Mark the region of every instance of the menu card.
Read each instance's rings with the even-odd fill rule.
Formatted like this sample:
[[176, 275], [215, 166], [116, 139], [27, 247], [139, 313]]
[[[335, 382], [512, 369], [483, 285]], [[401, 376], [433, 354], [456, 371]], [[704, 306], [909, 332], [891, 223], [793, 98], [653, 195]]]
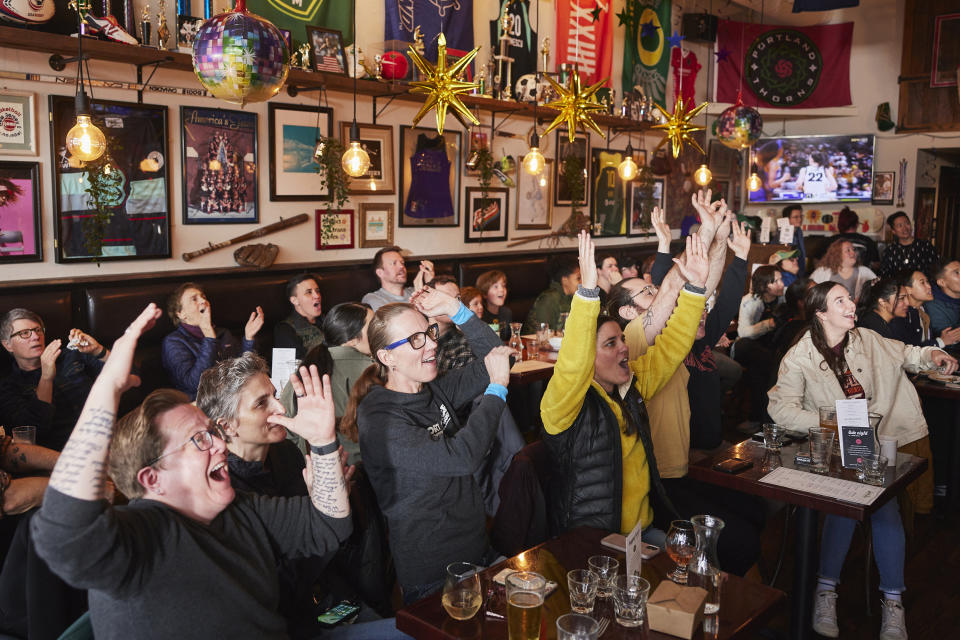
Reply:
[[842, 479], [786, 467], [780, 467], [759, 479], [761, 482], [848, 502], [866, 505], [872, 504], [883, 492], [885, 488]]
[[762, 220], [760, 230], [760, 243], [765, 244], [770, 243], [771, 231], [771, 218], [768, 216], [764, 216]]
[[789, 222], [788, 218], [778, 218], [777, 222], [779, 229], [779, 244], [792, 244], [794, 237], [794, 227]]
[[275, 394], [278, 398], [283, 388], [288, 382], [291, 375], [296, 372], [299, 362], [296, 357], [296, 350], [293, 348], [272, 348], [272, 358], [271, 379], [275, 388]]
[[867, 401], [863, 399], [836, 400], [836, 406], [839, 444], [842, 466], [846, 468], [857, 468], [863, 456], [876, 453], [875, 436], [869, 423]]
[[626, 538], [626, 576], [641, 575], [642, 553], [641, 535], [642, 537], [642, 523], [638, 522], [634, 528]]

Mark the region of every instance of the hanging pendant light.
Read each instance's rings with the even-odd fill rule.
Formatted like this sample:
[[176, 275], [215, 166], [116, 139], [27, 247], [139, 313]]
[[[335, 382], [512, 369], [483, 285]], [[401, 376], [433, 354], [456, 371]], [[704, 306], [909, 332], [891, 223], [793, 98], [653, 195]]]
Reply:
[[706, 186], [712, 181], [712, 173], [705, 162], [694, 172], [694, 181], [701, 186]]
[[[537, 176], [543, 172], [546, 164], [545, 159], [542, 153], [539, 149], [540, 137], [536, 130], [538, 123], [537, 115], [539, 76], [539, 68], [535, 69], [534, 94], [534, 129], [531, 138], [531, 144], [527, 153], [524, 157], [522, 163], [524, 171], [530, 175]], [[539, 35], [539, 0], [537, 0], [537, 32]]]
[[78, 69], [77, 85], [75, 103], [76, 124], [67, 132], [66, 141], [66, 147], [70, 155], [84, 162], [94, 161], [102, 156], [106, 150], [106, 138], [102, 131], [94, 125], [91, 118], [92, 114], [88, 96], [85, 90], [84, 81], [83, 29], [79, 27], [80, 16], [78, 11], [78, 57], [77, 61]]
[[632, 181], [638, 174], [639, 168], [633, 158], [634, 152], [631, 139], [628, 143], [625, 153], [625, 159], [618, 165], [618, 174], [623, 181]]
[[751, 173], [748, 179], [747, 184], [749, 191], [759, 191], [763, 185], [762, 181], [755, 171]]
[[[353, 111], [353, 119], [350, 129], [350, 140], [349, 147], [342, 156], [341, 165], [346, 174], [355, 178], [360, 177], [366, 174], [370, 165], [369, 155], [361, 145], [360, 140], [359, 128], [356, 117], [357, 91], [357, 56], [353, 55], [354, 74]], [[354, 48], [356, 48], [357, 33], [356, 16], [356, 0], [353, 1], [353, 16]]]

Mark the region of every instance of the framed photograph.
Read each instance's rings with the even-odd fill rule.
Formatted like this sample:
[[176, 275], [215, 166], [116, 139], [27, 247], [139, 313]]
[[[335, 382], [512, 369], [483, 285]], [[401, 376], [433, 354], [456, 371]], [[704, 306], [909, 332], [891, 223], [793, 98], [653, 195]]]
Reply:
[[[394, 178], [393, 126], [387, 125], [358, 124], [360, 132], [360, 141], [370, 158], [370, 166], [366, 174], [360, 177], [351, 179], [349, 194], [394, 194], [396, 190]], [[351, 122], [343, 121], [340, 124], [340, 138], [345, 147], [349, 147]]]
[[393, 230], [394, 220], [394, 207], [393, 203], [365, 202], [360, 204], [360, 248], [386, 247], [394, 245], [394, 234]]
[[317, 171], [318, 166], [313, 159], [317, 137], [332, 137], [333, 111], [330, 107], [268, 103], [268, 110], [270, 185], [270, 201], [302, 201], [327, 199], [329, 195]]
[[316, 250], [345, 249], [354, 248], [354, 210], [339, 210], [317, 209], [315, 213], [316, 225]]
[[399, 227], [454, 227], [459, 226], [462, 133], [447, 128], [441, 136], [433, 128], [400, 126]]
[[75, 125], [74, 96], [50, 95], [50, 130], [54, 201], [55, 258], [57, 262], [102, 261], [167, 258], [171, 256], [170, 232], [169, 171], [167, 106], [98, 100], [92, 103], [93, 121], [104, 133], [108, 141], [107, 155], [112, 185], [102, 202], [106, 204], [110, 217], [103, 232], [98, 255], [92, 255], [87, 234], [94, 230], [91, 226], [96, 208], [87, 191], [89, 187], [88, 172], [84, 162], [70, 155], [65, 146], [66, 132]]
[[507, 239], [509, 199], [509, 188], [487, 188], [487, 198], [482, 197], [482, 189], [478, 187], [466, 187], [466, 209], [465, 242], [481, 242], [502, 241]]
[[644, 200], [643, 187], [638, 181], [629, 182], [629, 189], [631, 193], [630, 202], [630, 221], [627, 235], [633, 237], [648, 237], [656, 235], [652, 227], [651, 216], [653, 207], [658, 206], [662, 209], [664, 205], [664, 179], [655, 177], [652, 182], [651, 198], [647, 201]]
[[544, 229], [548, 230], [552, 228], [552, 202], [553, 160], [547, 159], [545, 168], [539, 176], [533, 176], [527, 173], [522, 169], [522, 165], [518, 165], [516, 183], [517, 202], [515, 220], [515, 229], [522, 230]]
[[627, 196], [624, 183], [618, 172], [619, 165], [625, 158], [625, 150], [591, 149], [591, 204], [590, 211], [592, 228], [594, 237], [607, 237], [622, 236], [626, 234], [627, 221], [624, 214], [626, 210]]
[[713, 175], [720, 177], [729, 177], [735, 174], [738, 170], [739, 161], [741, 153], [724, 145], [716, 140], [710, 140], [709, 144], [708, 165]]
[[201, 18], [183, 15], [177, 15], [177, 39], [178, 51], [185, 53], [192, 53], [195, 39], [200, 26], [205, 20]]
[[0, 154], [7, 155], [37, 155], [36, 141], [35, 94], [31, 93], [2, 90], [0, 94]]
[[933, 44], [933, 56], [931, 74], [931, 87], [943, 87], [956, 86], [958, 81], [957, 74], [957, 69], [960, 64], [960, 21], [960, 13], [941, 14], [935, 18]]
[[895, 172], [874, 172], [874, 177], [872, 199], [872, 204], [881, 205], [893, 205], [894, 201], [895, 185]]
[[257, 114], [252, 112], [180, 106], [182, 164], [183, 224], [255, 223], [259, 221], [258, 202]]
[[588, 162], [589, 152], [589, 138], [582, 134], [577, 134], [572, 144], [570, 142], [566, 131], [557, 130], [556, 139], [556, 146], [557, 152], [555, 157], [556, 161], [554, 165], [554, 206], [569, 206], [573, 204], [568, 187], [563, 178], [564, 159], [571, 154], [578, 158], [584, 167], [583, 184], [583, 200], [580, 204], [587, 204], [589, 178], [588, 174], [589, 168]]
[[311, 48], [311, 63], [314, 71], [338, 74], [346, 74], [346, 60], [342, 35], [341, 31], [327, 28], [308, 25], [307, 30], [308, 38]]
[[41, 199], [39, 162], [0, 162], [0, 264], [42, 261], [41, 212]]

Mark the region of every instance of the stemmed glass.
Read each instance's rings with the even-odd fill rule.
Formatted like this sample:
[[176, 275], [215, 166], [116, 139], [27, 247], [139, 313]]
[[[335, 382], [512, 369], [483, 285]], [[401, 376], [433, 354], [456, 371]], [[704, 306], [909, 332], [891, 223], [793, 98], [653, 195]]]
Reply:
[[673, 520], [666, 537], [666, 551], [677, 567], [667, 577], [676, 583], [682, 585], [687, 583], [687, 566], [696, 551], [696, 539], [695, 532], [692, 522], [685, 520]]
[[453, 619], [460, 620], [468, 620], [476, 614], [482, 603], [482, 598], [479, 568], [471, 563], [455, 562], [447, 566], [447, 574], [443, 588], [441, 601], [444, 608]]

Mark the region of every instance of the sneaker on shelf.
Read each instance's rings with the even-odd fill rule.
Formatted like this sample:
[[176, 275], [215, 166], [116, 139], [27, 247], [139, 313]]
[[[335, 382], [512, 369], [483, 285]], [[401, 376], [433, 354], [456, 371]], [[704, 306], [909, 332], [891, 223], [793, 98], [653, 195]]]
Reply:
[[817, 592], [815, 596], [812, 627], [814, 631], [822, 636], [833, 638], [839, 638], [839, 629], [837, 619], [837, 593], [833, 591], [822, 590]]
[[140, 43], [137, 40], [123, 29], [118, 23], [115, 17], [111, 15], [104, 17], [98, 17], [90, 13], [86, 13], [84, 17], [84, 23], [88, 28], [90, 35], [100, 35], [110, 40], [127, 44], [136, 45]]
[[885, 599], [882, 603], [882, 619], [879, 640], [907, 640], [908, 636], [906, 628], [905, 617], [905, 611], [901, 602], [893, 600]]

